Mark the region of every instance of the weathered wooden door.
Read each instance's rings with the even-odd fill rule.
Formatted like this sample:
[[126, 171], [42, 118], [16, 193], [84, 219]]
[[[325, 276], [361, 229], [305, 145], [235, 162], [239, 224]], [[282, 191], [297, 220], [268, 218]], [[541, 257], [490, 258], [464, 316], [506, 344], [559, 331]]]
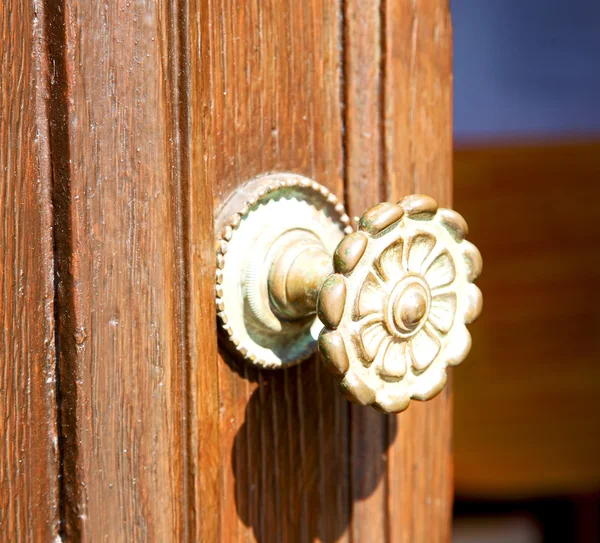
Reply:
[[316, 359], [280, 372], [260, 372], [219, 354], [214, 303], [214, 210], [245, 180], [267, 171], [292, 171], [314, 178], [344, 199], [352, 217], [377, 202], [416, 192], [429, 193], [441, 204], [451, 205], [451, 27], [448, 0], [183, 0], [167, 1], [7, 0], [0, 6], [0, 176], [0, 255], [0, 435], [0, 540], [172, 541], [361, 541], [428, 542], [449, 540], [452, 492], [450, 387], [429, 403], [412, 405], [403, 415], [387, 416], [346, 402]]

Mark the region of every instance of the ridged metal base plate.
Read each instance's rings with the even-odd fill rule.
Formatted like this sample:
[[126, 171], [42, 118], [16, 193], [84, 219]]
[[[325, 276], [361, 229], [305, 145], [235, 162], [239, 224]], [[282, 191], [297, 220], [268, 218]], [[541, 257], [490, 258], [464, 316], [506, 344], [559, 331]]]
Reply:
[[322, 326], [315, 314], [302, 319], [287, 320], [278, 316], [271, 307], [267, 286], [270, 264], [277, 253], [278, 240], [297, 231], [318, 239], [331, 254], [344, 235], [352, 231], [344, 207], [328, 189], [305, 177], [289, 173], [273, 173], [250, 181], [235, 192], [218, 213], [216, 223], [217, 232], [220, 236], [217, 249], [216, 302], [222, 333], [226, 344], [250, 362], [260, 367], [272, 369], [290, 366], [305, 359], [316, 350], [316, 342]]

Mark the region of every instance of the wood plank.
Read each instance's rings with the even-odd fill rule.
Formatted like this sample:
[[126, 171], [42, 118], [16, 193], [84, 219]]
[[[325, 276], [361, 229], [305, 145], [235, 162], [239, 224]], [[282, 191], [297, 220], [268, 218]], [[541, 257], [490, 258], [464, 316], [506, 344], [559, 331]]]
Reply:
[[[331, 421], [325, 411], [317, 412], [316, 428], [335, 428], [326, 438], [314, 433], [314, 408], [306, 405], [306, 398], [322, 397], [319, 385], [331, 378], [316, 368], [317, 382], [312, 382], [308, 363], [287, 372], [260, 374], [229, 360], [236, 372], [222, 362], [219, 375], [222, 410], [222, 457], [232, 456], [233, 474], [224, 466], [225, 489], [221, 509], [222, 519], [239, 519], [222, 527], [222, 539], [288, 540], [292, 538], [309, 539], [321, 534], [312, 519], [326, 529], [337, 518], [339, 527], [327, 532], [336, 537], [352, 522], [351, 537], [357, 541], [401, 534], [408, 541], [413, 535], [440, 540], [449, 538], [451, 493], [450, 434], [450, 395], [448, 391], [403, 425], [403, 440], [398, 439], [396, 421], [364, 409], [352, 408], [351, 438], [343, 402]], [[207, 153], [218, 202], [224, 200], [238, 184], [266, 170], [289, 169], [310, 175], [336, 189], [340, 184], [340, 174], [332, 178], [314, 171], [319, 162], [341, 168], [342, 160], [324, 154], [342, 151], [339, 143], [332, 147], [310, 137], [336, 134], [341, 127], [336, 116], [310, 115], [312, 107], [338, 108], [331, 86], [339, 77], [323, 78], [325, 88], [317, 95], [309, 84], [314, 76], [310, 63], [300, 65], [298, 51], [309, 60], [335, 54], [335, 42], [308, 55], [302, 49], [304, 35], [295, 26], [310, 28], [318, 41], [320, 27], [308, 22], [301, 5], [276, 11], [271, 3], [248, 3], [236, 10], [229, 2], [214, 2], [213, 14], [198, 35], [210, 35], [206, 42], [212, 75], [210, 98], [205, 100], [212, 105], [211, 146]], [[427, 23], [418, 47], [433, 49], [405, 85], [416, 87], [411, 96], [432, 90], [433, 100], [411, 104], [403, 99], [395, 80], [388, 80], [385, 122], [381, 100], [383, 78], [378, 51], [382, 27], [379, 4], [347, 2], [343, 35], [345, 39], [344, 87], [347, 155], [344, 159], [350, 212], [357, 214], [382, 198], [383, 173], [387, 171], [388, 191], [412, 192], [420, 175], [435, 176], [421, 184], [447, 205], [451, 185], [450, 68], [449, 22], [447, 4], [436, 10], [428, 6], [417, 8]], [[384, 151], [406, 132], [404, 121], [424, 144], [411, 142], [410, 158], [417, 165], [410, 168], [404, 188], [396, 176], [398, 171], [406, 173], [406, 166]], [[306, 446], [315, 439], [319, 449], [335, 448], [339, 466], [350, 445], [350, 464], [327, 481], [328, 461], [323, 452], [316, 468]], [[350, 496], [318, 502], [305, 478], [312, 470], [323, 495], [332, 483]], [[396, 476], [386, 477], [386, 449], [389, 440], [396, 440], [391, 454], [406, 480], [416, 488], [404, 488]], [[429, 44], [428, 23], [439, 29], [435, 16], [443, 18], [442, 43], [437, 49]], [[394, 48], [402, 52], [412, 41], [413, 33], [393, 33]], [[346, 500], [352, 504], [351, 515], [339, 508], [337, 516], [329, 508]], [[319, 13], [328, 7], [319, 5], [306, 13]], [[330, 391], [338, 406], [337, 392]], [[387, 484], [395, 491], [387, 496]], [[352, 489], [343, 489], [348, 479]], [[308, 124], [291, 122], [300, 118]], [[414, 491], [418, 501], [410, 501]]]
[[[343, 161], [341, 95], [341, 43], [340, 2], [323, 0], [301, 2], [213, 0], [194, 22], [204, 64], [196, 68], [211, 73], [203, 92], [204, 113], [208, 123], [205, 144], [205, 183], [214, 187], [216, 207], [225, 200], [238, 185], [265, 171], [294, 171], [310, 176], [343, 195]], [[223, 356], [219, 363], [220, 438], [223, 490], [220, 506], [221, 540], [300, 541], [345, 539], [349, 520], [348, 455], [348, 405], [335, 390], [332, 377], [313, 359], [287, 371], [259, 372]]]
[[[187, 307], [187, 326], [188, 356], [186, 363], [188, 370], [187, 406], [186, 411], [189, 435], [187, 468], [189, 472], [188, 495], [189, 526], [187, 532], [193, 541], [218, 541], [223, 523], [220, 514], [221, 500], [226, 499], [221, 475], [220, 434], [222, 430], [219, 407], [218, 357], [213, 278], [215, 273], [213, 187], [207, 182], [208, 168], [207, 152], [210, 135], [210, 125], [203, 94], [210, 84], [211, 74], [205, 67], [209, 62], [207, 51], [203, 48], [205, 35], [199, 33], [198, 20], [208, 20], [208, 2], [187, 2], [187, 11], [179, 23], [181, 50], [180, 71], [189, 78], [189, 89], [183, 89], [179, 98], [182, 112], [189, 106], [187, 125], [182, 126], [182, 148], [189, 150], [183, 154], [183, 193], [189, 196], [183, 201], [186, 239], [185, 259]], [[182, 114], [182, 124], [186, 117]]]
[[[433, 0], [412, 2], [397, 0], [382, 3], [353, 0], [346, 3], [346, 99], [347, 199], [351, 215], [357, 215], [381, 199], [397, 200], [406, 194], [422, 192], [432, 195], [441, 205], [450, 206], [452, 185], [451, 170], [452, 133], [451, 122], [451, 29], [448, 3]], [[451, 385], [439, 397], [425, 404], [414, 404], [402, 415], [386, 417], [360, 408], [352, 408], [352, 483], [354, 503], [352, 518], [354, 541], [447, 541], [450, 537], [452, 493], [451, 432]]]
[[55, 541], [59, 536], [58, 442], [57, 438], [55, 329], [54, 318], [54, 272], [52, 244], [51, 183], [46, 102], [48, 97], [48, 76], [44, 36], [45, 10], [41, 2], [9, 0], [0, 6], [0, 236], [2, 246], [0, 272], [0, 433], [2, 440], [0, 448], [0, 533], [6, 541]]
[[[452, 37], [449, 7], [447, 0], [394, 0], [386, 2], [385, 13], [384, 116], [385, 138], [384, 169], [388, 198], [392, 201], [412, 192], [429, 194], [444, 206], [451, 206], [452, 182]], [[414, 401], [407, 411], [390, 420], [390, 425], [397, 425], [397, 432], [389, 453], [388, 486], [388, 503], [390, 519], [390, 540], [396, 542], [430, 541], [450, 541], [452, 498], [452, 458], [451, 453], [452, 373], [458, 370], [450, 370], [448, 386], [437, 398], [423, 404]]]
[[[188, 82], [184, 3], [115, 1], [110, 4], [67, 0], [53, 4], [52, 58], [55, 71], [53, 93], [56, 98], [51, 128], [55, 193], [61, 384], [66, 536], [70, 539], [122, 541], [187, 539], [200, 521], [194, 485], [201, 476], [196, 453], [202, 432], [187, 432], [202, 414], [202, 406], [187, 401], [189, 388], [203, 386], [206, 376], [199, 374], [193, 383], [186, 368], [199, 349], [190, 339], [202, 324], [208, 331], [213, 324], [210, 308], [189, 310], [200, 295], [195, 277], [202, 269], [202, 261], [195, 263], [191, 284], [184, 265], [202, 248], [187, 243], [198, 222], [190, 224], [185, 212], [190, 210], [189, 151]], [[205, 358], [210, 359], [210, 342]]]
[[[345, 96], [346, 201], [350, 216], [359, 216], [370, 207], [385, 199], [385, 188], [383, 182], [383, 148], [384, 132], [382, 124], [382, 95], [383, 73], [381, 69], [382, 55], [381, 42], [384, 30], [381, 13], [381, 2], [369, 0], [353, 0], [345, 3], [344, 37], [345, 41], [345, 64], [344, 68]], [[386, 541], [388, 532], [387, 485], [387, 473], [388, 425], [386, 416], [361, 406], [351, 405], [350, 474], [352, 497], [352, 541]]]
[[597, 400], [600, 383], [598, 324], [600, 320], [600, 228], [595, 207], [600, 195], [600, 142], [517, 143], [502, 146], [459, 149], [455, 156], [456, 205], [469, 219], [473, 240], [484, 254], [485, 266], [480, 282], [486, 304], [481, 318], [472, 326], [473, 350], [456, 381], [455, 454], [457, 492], [464, 495], [498, 497], [524, 497], [591, 492], [600, 488], [600, 421]]

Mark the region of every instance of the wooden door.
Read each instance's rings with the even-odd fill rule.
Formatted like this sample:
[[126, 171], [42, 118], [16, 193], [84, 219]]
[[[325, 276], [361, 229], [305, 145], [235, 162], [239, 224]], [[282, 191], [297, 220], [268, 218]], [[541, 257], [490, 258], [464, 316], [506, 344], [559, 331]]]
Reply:
[[214, 301], [214, 212], [236, 187], [259, 173], [286, 170], [310, 176], [343, 197], [353, 217], [372, 204], [414, 192], [430, 193], [443, 205], [451, 205], [451, 27], [447, 0], [190, 0], [162, 1], [7, 0], [0, 8], [1, 180], [0, 362], [1, 392], [0, 538], [8, 540], [209, 541], [449, 541], [452, 492], [451, 435], [451, 386], [427, 404], [414, 404], [400, 416], [386, 416], [343, 401], [317, 359], [285, 371], [259, 372], [227, 356], [218, 349]]

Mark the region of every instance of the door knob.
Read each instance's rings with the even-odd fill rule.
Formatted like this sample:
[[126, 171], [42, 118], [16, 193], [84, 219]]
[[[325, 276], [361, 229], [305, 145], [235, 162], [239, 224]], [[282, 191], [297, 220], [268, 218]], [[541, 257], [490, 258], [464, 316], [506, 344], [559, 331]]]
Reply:
[[392, 413], [406, 409], [411, 399], [428, 400], [444, 389], [447, 367], [460, 363], [470, 351], [471, 339], [466, 326], [479, 315], [482, 305], [481, 291], [472, 283], [482, 270], [482, 259], [476, 247], [465, 239], [468, 225], [457, 212], [439, 207], [431, 197], [411, 194], [397, 203], [384, 202], [367, 210], [358, 222], [358, 229], [353, 233], [341, 202], [322, 185], [296, 174], [268, 174], [252, 181], [236, 192], [218, 213], [217, 227], [222, 233], [217, 252], [217, 309], [227, 344], [251, 363], [266, 368], [286, 367], [299, 362], [318, 349], [323, 362], [336, 376], [343, 394], [354, 402]]

